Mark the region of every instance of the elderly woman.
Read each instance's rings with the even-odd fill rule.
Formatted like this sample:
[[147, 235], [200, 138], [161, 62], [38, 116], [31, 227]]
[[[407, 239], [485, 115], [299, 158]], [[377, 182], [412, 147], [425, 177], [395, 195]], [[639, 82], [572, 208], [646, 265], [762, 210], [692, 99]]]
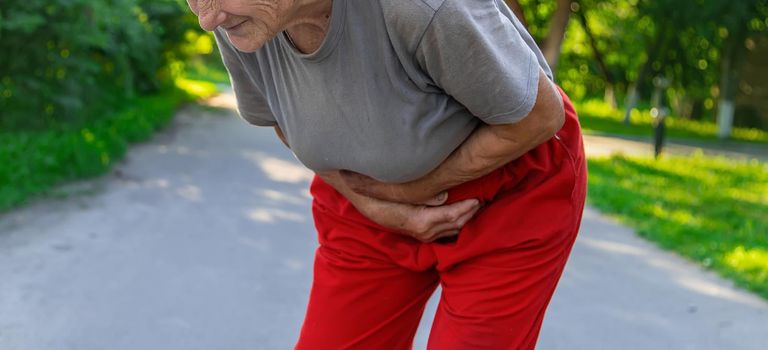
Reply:
[[313, 212], [320, 245], [315, 255], [314, 279], [305, 320], [296, 349], [409, 349], [425, 305], [439, 283], [443, 290], [429, 341], [429, 349], [534, 349], [546, 308], [562, 272], [579, 227], [584, 203], [586, 174], [580, 131], [575, 111], [565, 94], [552, 83], [552, 74], [535, 43], [502, 0], [188, 0], [203, 29], [214, 32], [233, 85], [242, 118], [255, 125], [272, 127], [301, 162], [317, 174], [312, 184]]

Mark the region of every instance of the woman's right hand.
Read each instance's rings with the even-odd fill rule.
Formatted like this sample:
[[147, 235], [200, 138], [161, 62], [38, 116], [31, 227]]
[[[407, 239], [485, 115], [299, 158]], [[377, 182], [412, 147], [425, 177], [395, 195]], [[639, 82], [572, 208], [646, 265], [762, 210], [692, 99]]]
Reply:
[[400, 233], [408, 235], [422, 242], [431, 242], [440, 238], [458, 235], [462, 227], [476, 214], [480, 207], [479, 201], [475, 199], [469, 199], [446, 205], [438, 203], [434, 206], [406, 204], [386, 201], [358, 194], [346, 186], [338, 171], [317, 173], [321, 178], [332, 186], [349, 200], [362, 215], [379, 224]]
[[422, 242], [431, 242], [441, 238], [458, 235], [462, 227], [475, 215], [479, 208], [479, 202], [475, 199], [470, 199], [447, 205], [433, 206], [415, 205], [384, 201], [368, 197], [349, 201], [365, 216], [377, 223], [398, 232], [409, 235]]

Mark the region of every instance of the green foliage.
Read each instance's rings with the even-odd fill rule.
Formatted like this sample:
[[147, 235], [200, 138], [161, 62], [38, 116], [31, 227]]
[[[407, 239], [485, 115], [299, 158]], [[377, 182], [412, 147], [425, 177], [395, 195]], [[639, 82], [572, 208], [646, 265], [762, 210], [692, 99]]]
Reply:
[[[724, 78], [732, 75], [722, 73], [722, 62], [727, 57], [742, 57], [746, 51], [746, 39], [768, 33], [768, 0], [720, 1], [690, 0], [574, 0], [574, 12], [571, 16], [556, 74], [559, 83], [576, 99], [602, 97], [612, 83], [618, 100], [622, 99], [630, 85], [635, 84], [647, 102], [653, 89], [652, 77], [665, 76], [671, 83], [665, 92], [666, 102], [677, 114], [686, 118], [714, 120], [716, 103]], [[547, 14], [552, 12], [555, 1], [519, 0], [525, 9], [532, 33], [541, 40], [546, 36]], [[587, 17], [587, 25], [595, 38], [598, 54], [594, 52], [583, 24], [577, 19], [580, 12]], [[601, 55], [605, 65], [604, 70], [598, 63], [597, 55]]]
[[169, 71], [173, 60], [185, 57], [182, 48], [187, 30], [194, 28], [194, 20], [182, 0], [108, 0], [102, 1], [80, 0], [3, 0], [0, 18], [0, 82], [0, 129], [37, 129], [85, 121], [89, 116], [103, 114], [122, 99], [159, 91], [162, 85], [172, 84], [172, 73], [158, 74]]
[[768, 298], [768, 214], [768, 164], [755, 161], [737, 162], [698, 155], [690, 158], [669, 158], [658, 161], [651, 159], [616, 156], [589, 160], [589, 202], [603, 211], [614, 215], [637, 230], [639, 234], [656, 242], [662, 247], [673, 250], [736, 281], [740, 285]]
[[556, 1], [524, 0], [517, 0], [523, 10], [527, 25], [528, 30], [537, 43], [542, 44], [548, 32], [549, 21], [556, 9]]
[[[52, 0], [3, 0], [0, 9], [0, 85], [0, 210], [9, 208], [64, 181], [102, 174], [125, 153], [128, 144], [145, 139], [170, 119], [177, 105], [192, 98], [208, 96], [216, 91], [216, 84], [200, 79], [221, 81], [226, 76], [216, 55], [212, 35], [202, 32], [184, 0]], [[185, 77], [188, 71], [194, 78]], [[193, 62], [189, 68], [185, 62]]]
[[134, 98], [127, 100], [113, 112], [99, 118], [79, 124], [69, 124], [43, 130], [19, 131], [0, 131], [0, 211], [22, 203], [28, 198], [45, 192], [55, 185], [68, 180], [94, 176], [102, 174], [124, 155], [128, 144], [148, 139], [155, 131], [168, 123], [178, 105], [182, 102], [211, 95], [216, 92], [215, 86], [210, 82], [185, 79], [177, 79], [178, 88], [171, 88], [154, 95]]
[[[629, 126], [623, 123], [623, 112], [616, 109], [599, 100], [592, 99], [579, 102], [575, 102], [582, 127], [585, 132], [602, 133], [613, 135], [653, 136], [653, 119], [648, 109], [637, 109], [632, 112], [633, 125]], [[665, 124], [668, 136], [672, 138], [697, 139], [707, 141], [717, 141], [717, 125], [712, 122], [691, 120], [673, 116], [666, 119]], [[768, 132], [752, 128], [734, 128], [732, 140], [768, 144]]]
[[[637, 1], [580, 0], [576, 9], [584, 13], [591, 31], [595, 37], [597, 47], [604, 59], [611, 76], [620, 91], [626, 89], [627, 85], [637, 78], [637, 69], [645, 59], [646, 51], [645, 43], [652, 32], [654, 27], [653, 22], [640, 17], [637, 8]], [[583, 26], [573, 14], [562, 47], [562, 55], [558, 64], [557, 78], [564, 89], [576, 99], [601, 96], [608, 83], [600, 72]]]

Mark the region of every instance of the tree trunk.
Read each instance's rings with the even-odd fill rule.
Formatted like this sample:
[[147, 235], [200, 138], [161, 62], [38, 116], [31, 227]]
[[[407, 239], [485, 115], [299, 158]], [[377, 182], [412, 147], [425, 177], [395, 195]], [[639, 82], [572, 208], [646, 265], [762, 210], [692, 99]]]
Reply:
[[528, 28], [528, 24], [523, 10], [518, 0], [505, 0], [505, 1], [510, 8], [524, 26], [527, 30]]
[[593, 56], [598, 65], [598, 67], [606, 85], [604, 96], [606, 102], [614, 108], [616, 108], [617, 104], [614, 91], [615, 81], [603, 58], [604, 57], [597, 45], [597, 41], [588, 23], [585, 13], [586, 11], [584, 7], [579, 2], [578, 10], [575, 11], [588, 39], [591, 48], [593, 53]]
[[738, 83], [740, 80], [740, 70], [741, 64], [745, 55], [745, 49], [739, 36], [733, 36], [727, 40], [721, 64], [721, 72], [717, 114], [718, 132], [718, 137], [722, 139], [726, 139], [730, 137], [732, 132], [735, 106], [734, 102], [737, 92]]
[[561, 50], [561, 46], [565, 33], [569, 19], [571, 10], [571, 0], [557, 0], [557, 6], [549, 25], [549, 30], [542, 49], [545, 58], [554, 73], [557, 63]]
[[666, 41], [666, 28], [662, 27], [657, 32], [651, 47], [647, 51], [647, 55], [646, 60], [641, 67], [637, 77], [635, 81], [630, 83], [627, 92], [625, 103], [624, 125], [631, 125], [631, 112], [635, 107], [639, 98], [638, 86], [645, 80], [646, 76], [650, 71], [653, 61], [660, 51], [662, 51], [662, 47]]
[[637, 104], [639, 96], [637, 89], [637, 82], [632, 82], [627, 89], [627, 93], [625, 101], [625, 110], [623, 122], [626, 126], [631, 124], [631, 112]]
[[615, 85], [607, 83], [604, 92], [604, 102], [614, 109], [614, 110], [618, 108], [618, 106], [615, 94]]
[[701, 99], [696, 98], [692, 103], [691, 111], [689, 119], [694, 120], [701, 120], [703, 116], [704, 108], [704, 104], [702, 99]]

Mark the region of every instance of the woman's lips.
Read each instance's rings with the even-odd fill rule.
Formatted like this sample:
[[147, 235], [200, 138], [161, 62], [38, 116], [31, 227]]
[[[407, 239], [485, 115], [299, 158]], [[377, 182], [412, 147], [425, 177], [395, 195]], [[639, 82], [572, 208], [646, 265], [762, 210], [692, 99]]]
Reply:
[[246, 20], [247, 21], [243, 21], [231, 26], [223, 26], [226, 31], [230, 33], [234, 33], [236, 34], [238, 30], [239, 29], [243, 27], [242, 25], [248, 21]]

